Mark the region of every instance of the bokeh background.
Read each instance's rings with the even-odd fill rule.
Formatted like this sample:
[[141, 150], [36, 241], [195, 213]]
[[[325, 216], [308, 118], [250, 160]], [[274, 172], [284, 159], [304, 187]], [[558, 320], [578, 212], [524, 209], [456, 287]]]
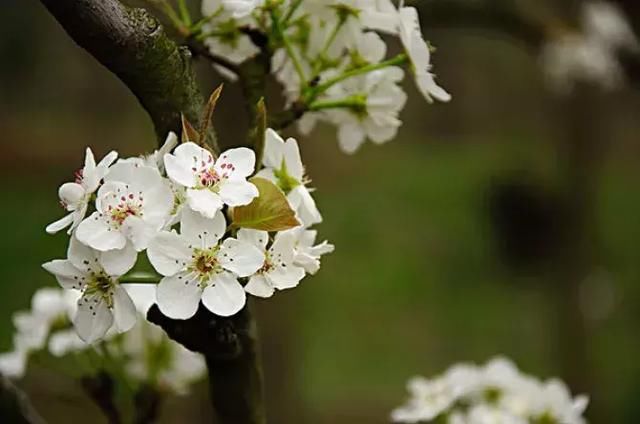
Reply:
[[[300, 143], [325, 221], [319, 228], [321, 236], [336, 244], [336, 252], [324, 258], [321, 272], [295, 289], [257, 304], [262, 342], [270, 423], [386, 423], [391, 409], [405, 400], [405, 381], [414, 374], [434, 375], [456, 361], [485, 361], [497, 353], [512, 357], [523, 370], [543, 377], [560, 376], [575, 389], [591, 394], [590, 416], [595, 423], [636, 423], [640, 421], [640, 254], [640, 166], [640, 97], [633, 84], [611, 91], [580, 84], [572, 93], [558, 94], [547, 81], [536, 46], [499, 25], [444, 21], [424, 30], [437, 49], [434, 61], [440, 81], [455, 97], [449, 105], [428, 105], [409, 83], [410, 102], [401, 117], [405, 123], [396, 139], [383, 146], [365, 145], [354, 157], [339, 153], [333, 128], [324, 127]], [[57, 189], [82, 163], [84, 146], [91, 146], [98, 157], [115, 148], [124, 156], [152, 150], [156, 142], [149, 119], [125, 86], [70, 40], [36, 0], [3, 0], [0, 4], [0, 186], [2, 234], [0, 261], [0, 350], [10, 349], [13, 311], [26, 308], [35, 289], [56, 283], [39, 265], [65, 253], [65, 235], [48, 236], [44, 226], [62, 214], [57, 204]], [[49, 370], [34, 367], [20, 384], [32, 397], [37, 408], [52, 424], [103, 419], [74, 381]], [[227, 84], [214, 121], [225, 146], [243, 144], [242, 98], [237, 87]], [[163, 422], [208, 422], [207, 384], [201, 384], [190, 397], [171, 399], [164, 408]], [[570, 17], [563, 1], [531, 1], [530, 11]], [[199, 65], [203, 88], [213, 87], [221, 81], [206, 64]], [[416, 2], [429, 20], [429, 1]]]

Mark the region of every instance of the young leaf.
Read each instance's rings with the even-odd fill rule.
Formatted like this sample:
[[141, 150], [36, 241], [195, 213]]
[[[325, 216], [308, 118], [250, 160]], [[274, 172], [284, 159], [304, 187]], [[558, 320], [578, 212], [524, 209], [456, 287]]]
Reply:
[[233, 227], [247, 228], [272, 232], [286, 230], [300, 225], [283, 192], [275, 185], [270, 181], [263, 178], [255, 177], [249, 180], [258, 188], [259, 195], [250, 205], [235, 207], [232, 212]]
[[199, 133], [200, 140], [206, 140], [207, 136], [207, 132], [210, 125], [212, 117], [216, 107], [217, 102], [221, 94], [224, 84], [220, 84], [213, 92], [209, 98], [202, 116], [201, 125]]
[[184, 115], [183, 113], [181, 116], [182, 125], [182, 129], [181, 140], [184, 143], [189, 142], [193, 142], [200, 145], [200, 137], [197, 131]]

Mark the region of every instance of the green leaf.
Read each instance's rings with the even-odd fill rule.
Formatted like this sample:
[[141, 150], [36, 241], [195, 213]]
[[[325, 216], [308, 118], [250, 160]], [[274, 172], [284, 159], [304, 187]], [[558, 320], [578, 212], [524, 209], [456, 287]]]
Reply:
[[270, 181], [263, 178], [255, 177], [249, 180], [258, 188], [259, 196], [248, 205], [234, 208], [232, 212], [232, 225], [235, 227], [246, 228], [273, 232], [286, 230], [300, 225], [283, 192], [275, 185]]

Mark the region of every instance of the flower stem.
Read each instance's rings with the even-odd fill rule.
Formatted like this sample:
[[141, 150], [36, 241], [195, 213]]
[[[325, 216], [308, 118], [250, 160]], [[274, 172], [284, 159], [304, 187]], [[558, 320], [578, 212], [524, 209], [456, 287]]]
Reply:
[[391, 66], [395, 66], [403, 64], [409, 60], [405, 53], [402, 53], [388, 60], [381, 62], [367, 65], [347, 71], [342, 74], [332, 78], [312, 89], [307, 97], [312, 100], [334, 85], [350, 78], [361, 75]]
[[192, 22], [190, 14], [186, 3], [186, 0], [178, 0], [178, 5], [181, 17], [182, 22], [188, 27], [192, 26]]
[[339, 99], [334, 100], [334, 99], [323, 101], [317, 101], [313, 103], [309, 106], [309, 110], [313, 111], [317, 111], [321, 110], [339, 108], [347, 108], [351, 109], [360, 110], [366, 107], [366, 97], [363, 95], [354, 95], [345, 98]]
[[286, 35], [281, 21], [276, 10], [271, 10], [271, 14], [273, 30], [281, 41], [288, 55], [291, 60], [300, 79], [301, 87], [306, 87], [307, 83], [306, 75], [301, 62], [296, 53], [290, 39]]
[[283, 20], [284, 25], [287, 25], [295, 13], [298, 8], [301, 4], [303, 0], [295, 0], [290, 7], [284, 19]]

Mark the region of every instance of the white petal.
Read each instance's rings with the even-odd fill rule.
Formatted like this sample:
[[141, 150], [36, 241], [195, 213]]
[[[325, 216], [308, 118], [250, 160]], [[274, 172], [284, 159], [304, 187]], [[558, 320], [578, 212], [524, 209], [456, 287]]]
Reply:
[[299, 181], [303, 179], [304, 170], [298, 145], [296, 139], [290, 138], [286, 140], [284, 147], [284, 158], [286, 165], [288, 175]]
[[68, 260], [53, 260], [42, 265], [44, 269], [55, 276], [61, 287], [68, 289], [83, 289], [85, 282], [86, 274], [78, 269]]
[[164, 154], [164, 164], [167, 175], [171, 180], [180, 185], [187, 187], [194, 187], [196, 184], [196, 176], [190, 163], [186, 160], [175, 156], [171, 154]]
[[5, 376], [12, 379], [17, 379], [23, 377], [26, 369], [27, 356], [27, 352], [18, 349], [18, 350], [0, 354], [0, 373]]
[[106, 273], [111, 276], [119, 276], [123, 275], [132, 269], [137, 260], [137, 253], [132, 243], [127, 243], [123, 249], [106, 251], [101, 253], [99, 257], [99, 261]]
[[226, 231], [226, 221], [223, 214], [220, 210], [214, 215], [212, 219], [205, 217], [198, 213], [188, 209], [184, 209], [182, 213], [180, 230], [182, 235], [190, 243], [196, 247], [201, 248], [207, 248], [215, 246]]
[[277, 132], [270, 128], [268, 128], [265, 134], [265, 145], [263, 158], [262, 162], [265, 167], [270, 168], [279, 169], [282, 164], [282, 160], [284, 156], [284, 141]]
[[132, 191], [145, 191], [160, 184], [162, 180], [162, 177], [156, 168], [129, 161], [128, 162], [120, 161], [111, 167], [108, 174], [105, 178], [105, 182], [120, 182], [130, 186]]
[[139, 251], [146, 249], [149, 243], [157, 233], [157, 229], [150, 225], [144, 220], [137, 216], [131, 215], [126, 218], [122, 224], [121, 230], [122, 234], [130, 240], [136, 250]]
[[64, 331], [59, 331], [51, 335], [48, 345], [48, 349], [54, 357], [61, 357], [66, 355], [71, 352], [82, 350], [87, 347], [86, 343], [79, 337], [76, 331], [70, 330], [62, 330]]
[[45, 231], [50, 234], [54, 234], [71, 225], [74, 219], [74, 215], [75, 214], [71, 213], [56, 221], [50, 224], [46, 227]]
[[65, 183], [60, 187], [58, 192], [60, 200], [68, 207], [68, 210], [73, 210], [84, 197], [86, 193], [84, 188], [80, 184], [74, 183]]
[[240, 311], [244, 306], [246, 302], [246, 295], [244, 289], [233, 275], [227, 272], [223, 272], [216, 275], [203, 292], [202, 297], [203, 304], [213, 313], [220, 316], [230, 316]]
[[117, 158], [119, 154], [115, 151], [111, 151], [97, 164], [97, 168], [106, 168], [110, 167]]
[[244, 288], [246, 292], [250, 294], [258, 297], [267, 298], [271, 297], [275, 291], [274, 287], [269, 283], [263, 275], [253, 275], [249, 280], [248, 284]]
[[82, 243], [75, 237], [71, 237], [67, 251], [67, 256], [70, 262], [78, 269], [88, 273], [92, 271], [99, 272], [100, 270], [100, 265], [98, 262], [98, 253], [97, 251]]
[[159, 308], [162, 313], [170, 318], [177, 319], [187, 319], [191, 317], [196, 313], [202, 294], [202, 290], [196, 280], [190, 280], [185, 278], [185, 274], [182, 273], [177, 275], [163, 278], [158, 285], [156, 295]]
[[207, 150], [203, 148], [192, 142], [188, 142], [179, 145], [175, 150], [174, 153], [175, 156], [183, 160], [191, 166], [194, 164], [202, 163], [204, 162], [206, 164], [213, 163], [213, 157], [211, 153]]
[[113, 323], [113, 315], [107, 304], [101, 296], [97, 295], [95, 296], [84, 296], [78, 300], [78, 309], [74, 321], [74, 325], [81, 339], [87, 343], [91, 344], [103, 338], [106, 333]]
[[116, 327], [121, 332], [125, 332], [131, 329], [135, 325], [137, 317], [137, 310], [132, 300], [127, 292], [123, 287], [118, 284], [115, 287], [113, 297], [113, 313]]
[[305, 275], [305, 271], [303, 268], [291, 265], [286, 266], [277, 266], [265, 275], [270, 282], [272, 286], [280, 290], [296, 287]]
[[142, 314], [146, 316], [146, 314], [152, 305], [156, 303], [156, 290], [157, 286], [152, 284], [138, 284], [133, 283], [129, 284], [120, 284], [126, 290], [138, 311]]
[[255, 245], [232, 238], [228, 238], [223, 243], [218, 254], [218, 261], [224, 268], [235, 273], [240, 277], [246, 277], [253, 274], [263, 266], [265, 259], [264, 253], [258, 248]]
[[273, 168], [263, 168], [263, 169], [259, 171], [256, 175], [256, 177], [267, 179], [275, 184], [277, 184], [277, 178], [276, 178], [274, 173]]
[[165, 276], [171, 276], [186, 268], [186, 263], [191, 260], [192, 249], [189, 249], [187, 241], [174, 232], [162, 232], [157, 235], [150, 243], [147, 250], [149, 260], [156, 271]]
[[451, 100], [451, 95], [442, 88], [438, 86], [433, 75], [427, 72], [423, 72], [421, 73], [417, 73], [415, 77], [416, 78], [416, 82], [420, 91], [426, 99], [430, 102], [432, 101], [432, 98], [443, 102], [447, 102]]
[[309, 227], [315, 224], [322, 222], [322, 218], [314, 200], [309, 191], [304, 185], [299, 185], [292, 190], [287, 197], [294, 207], [302, 223], [305, 227]]
[[104, 251], [115, 249], [122, 249], [126, 244], [126, 237], [120, 232], [112, 228], [103, 216], [99, 212], [94, 212], [91, 216], [82, 221], [75, 233], [76, 237], [83, 243], [97, 250]]
[[277, 233], [273, 244], [269, 250], [269, 252], [273, 261], [278, 264], [289, 264], [293, 261], [294, 253], [294, 249], [296, 241], [295, 236], [292, 232], [285, 231]]
[[242, 180], [238, 181], [228, 180], [224, 180], [220, 185], [219, 193], [224, 203], [230, 206], [240, 206], [249, 204], [254, 198], [258, 197], [259, 193], [257, 187], [252, 183]]
[[351, 154], [355, 152], [365, 140], [365, 134], [361, 127], [355, 123], [348, 123], [340, 126], [338, 133], [338, 139], [340, 148], [346, 153]]
[[223, 203], [221, 196], [208, 189], [188, 189], [186, 194], [188, 204], [191, 209], [202, 214], [204, 217], [213, 218], [218, 211], [222, 209]]
[[227, 150], [221, 154], [214, 167], [216, 171], [221, 175], [227, 174], [230, 179], [243, 179], [253, 174], [255, 167], [255, 153], [250, 149], [242, 147]]
[[266, 246], [269, 240], [269, 236], [268, 232], [264, 231], [242, 228], [237, 232], [236, 236], [238, 240], [244, 242], [248, 243], [257, 247], [261, 250], [266, 250]]

